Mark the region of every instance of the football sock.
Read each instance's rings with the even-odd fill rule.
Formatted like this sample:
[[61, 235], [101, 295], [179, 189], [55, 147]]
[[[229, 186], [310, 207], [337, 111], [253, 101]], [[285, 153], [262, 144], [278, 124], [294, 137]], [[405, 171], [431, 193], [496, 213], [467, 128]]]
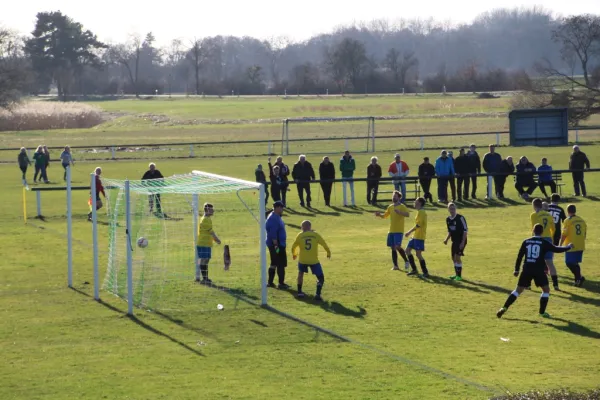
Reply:
[[582, 278], [581, 273], [581, 268], [579, 264], [575, 264], [574, 267], [574, 272], [575, 278], [576, 280], [580, 280]]
[[395, 250], [392, 250], [392, 258], [393, 264], [394, 266], [398, 266], [398, 258], [397, 254]]
[[419, 261], [422, 271], [424, 274], [428, 274], [428, 269], [427, 271], [426, 263], [425, 259], [420, 259]]
[[302, 293], [302, 284], [298, 284], [297, 287], [297, 289], [298, 293]]
[[408, 261], [405, 251], [401, 248], [400, 248], [397, 250], [400, 255], [404, 261], [404, 262], [408, 262]]
[[566, 265], [573, 274], [576, 280], [577, 275], [576, 274], [576, 264], [568, 264]]
[[548, 303], [550, 294], [548, 293], [542, 293], [541, 297], [540, 298], [540, 305], [539, 312], [540, 314], [544, 314]]
[[410, 264], [413, 271], [416, 271], [417, 269], [414, 257], [412, 254], [408, 256], [408, 260]]
[[556, 275], [552, 275], [551, 277], [553, 285], [556, 286], [558, 286], [558, 276]]
[[516, 290], [512, 292], [507, 299], [504, 305], [504, 308], [508, 309], [517, 299], [519, 295], [519, 294]]
[[285, 267], [282, 266], [278, 266], [277, 268], [277, 272], [279, 283], [280, 284], [284, 284], [285, 280]]
[[460, 263], [456, 265], [457, 273], [458, 276], [461, 277], [462, 277], [462, 263]]
[[197, 263], [195, 268], [196, 272], [195, 274], [196, 276], [196, 280], [200, 280], [200, 265], [198, 264]]
[[320, 275], [316, 278], [318, 279], [316, 291], [316, 295], [319, 296], [321, 295], [322, 288], [324, 284], [324, 275]]
[[208, 279], [208, 265], [200, 265], [200, 272], [201, 270], [202, 277], [204, 280]]
[[275, 273], [276, 271], [275, 267], [271, 266], [270, 266], [268, 270], [268, 283], [271, 284], [273, 283], [275, 277]]

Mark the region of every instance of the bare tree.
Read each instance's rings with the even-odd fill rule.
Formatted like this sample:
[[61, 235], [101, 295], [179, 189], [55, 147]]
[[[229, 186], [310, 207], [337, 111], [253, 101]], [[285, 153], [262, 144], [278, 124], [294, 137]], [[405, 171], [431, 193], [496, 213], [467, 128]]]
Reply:
[[139, 88], [139, 71], [140, 57], [142, 49], [142, 41], [139, 35], [133, 33], [127, 43], [114, 45], [109, 48], [109, 56], [112, 62], [122, 65], [125, 68], [133, 90], [136, 97], [139, 98], [140, 93]]
[[280, 68], [281, 70], [280, 62], [286, 48], [291, 44], [291, 40], [286, 36], [276, 36], [278, 37], [273, 37], [266, 41], [265, 44], [269, 59], [269, 70], [271, 77], [272, 82], [274, 87], [277, 88], [280, 84], [280, 74], [281, 76]]
[[337, 84], [342, 94], [349, 81], [356, 90], [359, 79], [361, 78], [368, 61], [366, 54], [366, 49], [364, 43], [350, 38], [345, 38], [339, 43], [326, 49], [325, 56], [326, 66], [332, 78]]
[[569, 107], [569, 122], [575, 126], [593, 114], [600, 112], [600, 91], [596, 79], [596, 72], [600, 66], [591, 66], [592, 62], [600, 57], [600, 16], [586, 14], [563, 19], [558, 27], [552, 33], [553, 40], [561, 45], [561, 58], [567, 63], [577, 60], [583, 74], [583, 81], [579, 80], [571, 73], [566, 73], [552, 65], [551, 61], [545, 60], [536, 64], [536, 69], [542, 78], [535, 81], [532, 96], [528, 99], [537, 107]]
[[414, 52], [410, 51], [402, 53], [395, 48], [391, 48], [386, 55], [384, 62], [384, 64], [390, 71], [392, 73], [393, 81], [397, 89], [403, 88], [406, 86], [407, 76], [410, 71], [418, 66], [418, 60], [415, 56]]
[[200, 72], [203, 66], [204, 61], [207, 56], [207, 51], [205, 41], [200, 39], [194, 39], [188, 52], [186, 58], [191, 62], [193, 69], [195, 81], [195, 95], [201, 95], [200, 82]]

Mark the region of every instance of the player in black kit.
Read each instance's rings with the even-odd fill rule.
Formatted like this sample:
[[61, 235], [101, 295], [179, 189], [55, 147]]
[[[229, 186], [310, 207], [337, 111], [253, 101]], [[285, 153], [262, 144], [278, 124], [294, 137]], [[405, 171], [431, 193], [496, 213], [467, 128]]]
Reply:
[[[520, 276], [516, 288], [509, 296], [504, 305], [496, 314], [499, 319], [517, 299], [520, 294], [530, 285], [532, 280], [535, 282], [536, 286], [541, 287], [543, 292], [540, 299], [539, 313], [541, 317], [550, 318], [550, 314], [546, 313], [546, 309], [549, 299], [550, 291], [548, 278], [545, 272], [545, 255], [547, 252], [558, 253], [562, 253], [567, 251], [572, 248], [572, 245], [564, 247], [558, 247], [541, 237], [544, 230], [542, 224], [535, 224], [533, 231], [534, 236], [523, 241], [519, 251], [515, 266], [514, 276]], [[523, 270], [519, 275], [520, 265], [524, 257], [525, 259]]]
[[561, 235], [562, 229], [561, 225], [567, 217], [565, 212], [563, 208], [558, 205], [561, 199], [559, 194], [554, 193], [551, 197], [551, 203], [548, 207], [548, 212], [552, 215], [555, 225], [554, 235], [553, 240], [554, 245], [558, 246], [560, 242]]
[[466, 220], [463, 216], [457, 213], [456, 205], [453, 203], [448, 203], [448, 210], [450, 215], [446, 220], [448, 234], [444, 242], [445, 246], [450, 238], [451, 240], [451, 257], [454, 265], [455, 275], [451, 276], [449, 279], [457, 281], [462, 281], [462, 262], [461, 257], [464, 256], [464, 249], [467, 244], [467, 232], [468, 232]]

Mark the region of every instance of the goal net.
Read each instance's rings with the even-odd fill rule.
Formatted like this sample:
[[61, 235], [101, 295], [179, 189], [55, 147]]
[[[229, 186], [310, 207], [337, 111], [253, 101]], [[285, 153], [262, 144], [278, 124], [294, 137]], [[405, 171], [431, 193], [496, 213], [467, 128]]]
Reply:
[[[114, 188], [108, 233], [108, 266], [103, 286], [105, 290], [125, 299], [135, 306], [156, 311], [179, 312], [236, 308], [251, 304], [266, 304], [266, 290], [265, 285], [266, 263], [264, 230], [265, 208], [263, 188], [259, 184], [198, 171], [192, 173], [154, 180], [128, 181], [104, 179], [105, 184]], [[213, 284], [201, 284], [195, 280], [197, 263], [196, 238], [205, 203], [214, 205], [214, 214], [211, 218], [214, 231], [221, 241], [221, 245], [213, 244], [207, 275]], [[230, 248], [231, 265], [225, 269], [224, 245]]]
[[313, 118], [291, 118], [283, 120], [282, 128], [281, 155], [297, 154], [338, 153], [343, 150], [350, 150], [354, 152], [375, 152], [375, 117], [315, 117]]

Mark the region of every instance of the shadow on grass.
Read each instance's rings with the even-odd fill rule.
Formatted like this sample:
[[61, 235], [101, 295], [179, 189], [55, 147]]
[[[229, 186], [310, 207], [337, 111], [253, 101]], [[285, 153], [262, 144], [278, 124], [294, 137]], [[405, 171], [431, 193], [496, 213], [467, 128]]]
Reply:
[[[140, 327], [146, 330], [151, 333], [166, 339], [191, 352], [199, 356], [204, 356], [202, 353], [195, 349], [182, 342], [171, 336], [155, 328], [134, 316], [130, 316], [125, 312], [118, 308], [112, 305], [107, 303], [100, 299], [97, 302], [108, 309], [125, 317]], [[71, 288], [74, 292], [91, 298], [92, 296], [90, 294], [83, 291], [75, 288]]]
[[341, 207], [331, 206], [331, 209], [334, 210], [339, 213], [350, 214], [362, 214], [366, 212], [371, 212], [361, 208], [353, 207]]
[[356, 306], [357, 310], [349, 308], [338, 302], [334, 301], [316, 301], [313, 295], [307, 294], [302, 298], [297, 297], [297, 291], [292, 289], [287, 289], [285, 290], [281, 290], [288, 293], [292, 296], [297, 300], [306, 303], [320, 306], [324, 310], [331, 313], [350, 317], [359, 318], [363, 318], [367, 313], [366, 309], [360, 306]]
[[564, 299], [579, 303], [585, 304], [592, 305], [596, 307], [600, 307], [600, 299], [596, 299], [583, 296], [582, 296], [578, 294], [561, 289], [560, 293], [565, 294], [570, 296]]
[[479, 288], [472, 285], [465, 285], [459, 282], [456, 282], [452, 280], [438, 276], [431, 275], [427, 278], [422, 278], [425, 282], [443, 285], [445, 286], [449, 286], [453, 288], [472, 291], [478, 293], [488, 294], [489, 292], [484, 291]]
[[509, 294], [513, 291], [510, 289], [505, 288], [480, 282], [471, 281], [464, 279], [463, 279], [462, 283], [463, 283], [475, 286], [489, 290], [499, 293], [505, 294]]
[[[592, 330], [589, 328], [580, 324], [567, 320], [561, 318], [553, 317], [548, 320], [539, 321], [514, 318], [505, 318], [504, 319], [511, 321], [522, 322], [526, 322], [535, 325], [542, 325], [553, 328], [557, 330], [576, 335], [589, 338], [596, 339], [600, 339], [600, 333]], [[552, 323], [552, 321], [557, 321], [563, 323], [567, 325], [556, 325]]]
[[600, 197], [594, 196], [586, 196], [587, 199], [594, 201], [600, 201]]

